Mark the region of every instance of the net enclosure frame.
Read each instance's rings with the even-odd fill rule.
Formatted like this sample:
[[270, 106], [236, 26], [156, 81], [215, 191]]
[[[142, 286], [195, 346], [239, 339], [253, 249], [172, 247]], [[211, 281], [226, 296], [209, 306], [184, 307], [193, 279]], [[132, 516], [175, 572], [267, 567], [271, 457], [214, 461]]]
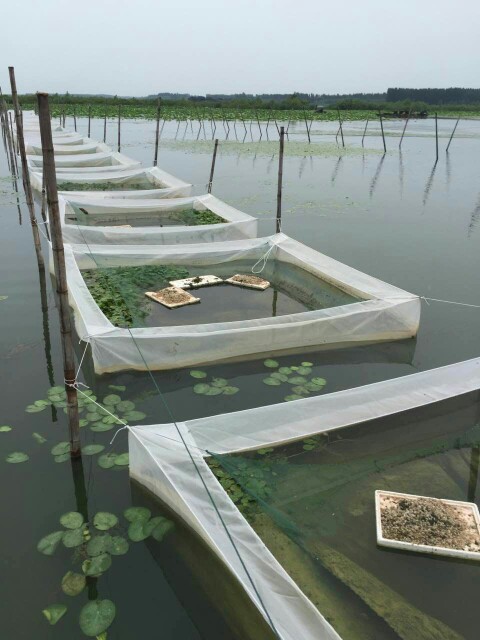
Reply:
[[[329, 431], [345, 428], [390, 416], [476, 391], [480, 388], [480, 357], [436, 369], [329, 394], [217, 416], [167, 424], [129, 427], [130, 476], [178, 512], [239, 581], [254, 604], [267, 621], [270, 616], [280, 639], [285, 640], [341, 639], [339, 635], [280, 564], [229, 497], [206, 462], [211, 454], [234, 454], [293, 442]], [[236, 552], [236, 548], [248, 570], [248, 576]]]
[[[272, 354], [307, 347], [339, 346], [406, 339], [415, 336], [419, 328], [421, 304], [419, 297], [360, 272], [320, 253], [281, 233], [271, 237], [204, 244], [167, 245], [162, 246], [66, 245], [65, 250], [69, 295], [79, 339], [90, 342], [95, 371], [99, 374], [127, 369], [142, 370], [163, 370], [216, 362], [242, 357], [260, 358], [264, 353]], [[350, 304], [274, 317], [181, 326], [164, 326], [132, 329], [115, 327], [102, 312], [92, 296], [81, 274], [81, 270], [125, 266], [154, 265], [197, 266], [214, 273], [214, 267], [242, 260], [253, 266], [267, 259], [300, 269], [358, 299]]]
[[[97, 198], [95, 194], [85, 194], [79, 198], [65, 192], [59, 199], [59, 207], [64, 241], [69, 243], [108, 244], [170, 244], [215, 242], [257, 237], [258, 224], [257, 219], [231, 206], [210, 194], [185, 198], [178, 197], [152, 198]], [[175, 224], [163, 227], [153, 222], [148, 226], [125, 228], [116, 228], [101, 224], [102, 219], [122, 225], [122, 219], [152, 215], [162, 214], [175, 216], [190, 207], [196, 212], [208, 211], [222, 218], [223, 222], [199, 225]], [[76, 214], [76, 208], [85, 208], [98, 223], [94, 226], [84, 225], [78, 222], [68, 223], [68, 216]]]
[[[108, 150], [95, 153], [56, 155], [55, 160], [56, 172], [78, 172], [117, 171], [122, 168], [131, 168], [140, 167], [141, 163], [132, 159], [125, 155], [118, 152]], [[39, 155], [27, 155], [27, 162], [30, 168], [34, 169], [41, 170], [43, 166], [43, 156]]]
[[[91, 171], [81, 172], [73, 167], [66, 171], [57, 172], [57, 182], [60, 195], [78, 198], [91, 198], [94, 194], [95, 198], [132, 198], [185, 197], [191, 195], [192, 185], [156, 167], [125, 169], [117, 167], [115, 171], [105, 173]], [[91, 192], [85, 191], [61, 191], [62, 183], [75, 183], [79, 185], [90, 185], [94, 186], [115, 184], [126, 186], [136, 181], [146, 181], [151, 187], [141, 190], [129, 189], [98, 191]], [[41, 193], [42, 187], [42, 172], [40, 168], [30, 169], [30, 173], [32, 188]]]

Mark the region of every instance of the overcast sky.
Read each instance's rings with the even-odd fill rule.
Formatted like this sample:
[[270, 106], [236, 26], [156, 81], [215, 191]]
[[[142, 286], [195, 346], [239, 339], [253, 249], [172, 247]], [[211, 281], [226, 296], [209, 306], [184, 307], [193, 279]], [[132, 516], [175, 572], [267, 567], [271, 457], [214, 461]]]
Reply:
[[213, 93], [286, 93], [295, 91], [321, 93], [345, 93], [383, 91], [390, 86], [417, 87], [480, 87], [480, 0], [362, 0], [171, 0], [167, 3], [160, 0], [84, 0], [72, 2], [65, 0], [16, 0], [2, 12], [2, 34], [0, 38], [0, 83], [5, 92], [9, 92], [7, 66], [15, 65], [18, 88], [21, 93], [37, 91], [131, 95], [144, 95], [168, 91], [198, 94]]

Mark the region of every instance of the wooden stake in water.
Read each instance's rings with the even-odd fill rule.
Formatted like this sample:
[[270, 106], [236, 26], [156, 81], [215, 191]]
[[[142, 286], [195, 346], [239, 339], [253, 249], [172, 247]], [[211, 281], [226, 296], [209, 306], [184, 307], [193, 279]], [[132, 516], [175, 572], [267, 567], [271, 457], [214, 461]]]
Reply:
[[215, 138], [214, 148], [211, 166], [210, 176], [208, 186], [208, 193], [211, 193], [214, 174], [216, 158], [219, 140]]
[[386, 145], [384, 132], [382, 115], [381, 112], [379, 115], [381, 128], [382, 138], [383, 142], [384, 152], [385, 153], [387, 149], [386, 150]]
[[107, 122], [107, 103], [105, 103], [104, 123], [103, 140], [104, 144], [106, 142], [106, 138]]
[[153, 166], [157, 166], [158, 157], [159, 137], [160, 115], [161, 110], [160, 107], [160, 99], [157, 99], [157, 104], [156, 123], [155, 146]]
[[91, 105], [89, 105], [88, 110], [88, 131], [87, 135], [90, 139], [91, 127]]
[[402, 133], [401, 138], [399, 144], [399, 148], [401, 149], [402, 144], [406, 129], [411, 115], [412, 109], [410, 109], [407, 117], [405, 123]]
[[340, 134], [341, 132], [342, 147], [345, 147], [344, 140], [343, 129], [342, 122], [339, 109], [337, 109], [338, 115], [339, 124]]
[[362, 148], [364, 145], [364, 140], [366, 133], [369, 121], [368, 117], [366, 121], [365, 127], [362, 138]]
[[122, 151], [121, 150], [121, 106], [119, 103], [118, 108], [118, 138], [117, 142], [118, 152]]
[[41, 251], [41, 245], [37, 222], [35, 215], [35, 211], [29, 171], [27, 163], [23, 130], [23, 117], [20, 108], [17, 92], [14, 68], [9, 66], [9, 72], [13, 105], [15, 113], [17, 145], [18, 143], [22, 167], [22, 177], [25, 194], [30, 217], [35, 248], [39, 264], [44, 265], [44, 261]]
[[75, 387], [76, 377], [72, 330], [69, 303], [64, 251], [59, 209], [54, 153], [49, 109], [48, 94], [44, 93], [37, 93], [39, 119], [43, 158], [43, 173], [45, 178], [52, 242], [52, 248], [56, 281], [56, 287], [59, 303], [59, 310], [65, 385], [67, 397], [67, 412], [69, 428], [70, 448], [71, 457], [75, 458], [81, 455], [77, 392]]
[[436, 112], [435, 115], [435, 127], [436, 147], [436, 162], [438, 162], [439, 149], [438, 146], [438, 117]]
[[304, 108], [303, 113], [304, 111], [304, 117], [307, 133], [309, 145], [311, 143], [310, 132], [307, 120], [306, 112]]
[[74, 124], [74, 128], [75, 132], [77, 132], [77, 128], [76, 111], [76, 105], [73, 105], [73, 112]]
[[277, 203], [276, 226], [276, 234], [281, 232], [282, 200], [282, 194], [283, 172], [284, 143], [285, 130], [282, 125], [280, 128], [280, 135], [279, 158], [278, 176], [277, 193]]
[[449, 142], [446, 148], [446, 153], [448, 153], [449, 149], [451, 143], [457, 127], [459, 122], [460, 118], [458, 118], [455, 125], [449, 140]]

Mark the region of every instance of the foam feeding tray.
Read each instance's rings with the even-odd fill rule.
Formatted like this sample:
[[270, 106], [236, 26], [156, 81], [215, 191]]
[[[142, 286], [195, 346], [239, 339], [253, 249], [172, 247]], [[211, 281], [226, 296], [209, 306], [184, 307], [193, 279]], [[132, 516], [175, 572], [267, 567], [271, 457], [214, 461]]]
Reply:
[[377, 490], [375, 496], [377, 545], [404, 550], [480, 561], [480, 517], [478, 507], [473, 503]]
[[220, 284], [224, 283], [223, 279], [218, 277], [214, 275], [204, 275], [202, 276], [191, 277], [187, 278], [178, 280], [170, 281], [170, 286], [182, 289], [193, 289]]
[[263, 290], [267, 289], [271, 285], [268, 281], [261, 278], [257, 276], [249, 274], [237, 274], [226, 280], [227, 283], [237, 286], [259, 290]]
[[170, 309], [173, 309], [201, 302], [200, 299], [193, 296], [187, 292], [180, 288], [171, 286], [155, 292], [145, 292], [145, 295], [149, 298], [157, 302]]

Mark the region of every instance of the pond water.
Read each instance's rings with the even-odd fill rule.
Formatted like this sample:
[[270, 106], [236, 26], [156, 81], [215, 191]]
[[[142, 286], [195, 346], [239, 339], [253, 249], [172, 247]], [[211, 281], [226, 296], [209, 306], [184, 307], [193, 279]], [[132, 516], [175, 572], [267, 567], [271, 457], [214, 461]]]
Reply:
[[147, 212], [133, 209], [125, 212], [109, 211], [107, 207], [101, 213], [89, 210], [88, 204], [81, 207], [74, 204], [69, 205], [74, 213], [66, 213], [65, 220], [68, 224], [91, 226], [111, 226], [127, 225], [131, 227], [172, 226], [195, 226], [205, 224], [214, 224], [225, 223], [224, 219], [209, 210], [203, 211], [197, 210], [193, 207], [177, 208], [170, 210], [166, 209]]
[[[101, 268], [87, 271], [84, 276], [91, 293], [112, 322], [117, 325], [117, 309], [127, 307], [126, 317], [132, 317], [131, 327], [180, 326], [221, 322], [229, 322], [277, 316], [333, 307], [358, 301], [357, 299], [306, 271], [287, 263], [271, 260], [261, 275], [271, 284], [264, 291], [236, 286], [226, 283], [198, 288], [190, 293], [201, 302], [174, 309], [169, 309], [145, 296], [146, 291], [156, 291], [169, 286], [171, 281], [187, 277], [214, 275], [225, 280], [237, 274], [248, 274], [256, 259], [231, 261], [227, 263], [202, 266], [179, 263], [158, 268], [148, 265], [141, 267]], [[111, 293], [105, 306], [105, 289]], [[112, 309], [111, 302], [112, 298], [116, 301]]]
[[[215, 474], [221, 469], [241, 487], [234, 485], [223, 475], [219, 478], [272, 552], [345, 640], [376, 638], [401, 638], [407, 640], [476, 638], [478, 631], [473, 612], [478, 596], [478, 563], [381, 548], [376, 543], [374, 491], [378, 489], [457, 500], [479, 501], [480, 423], [480, 402], [476, 393], [423, 409], [310, 438], [285, 446], [262, 449], [258, 452], [219, 457], [210, 461]], [[252, 501], [243, 506], [245, 495]]]
[[[440, 159], [435, 166], [434, 124], [429, 120], [410, 123], [400, 154], [397, 147], [403, 123], [386, 123], [388, 153], [383, 155], [378, 128], [365, 138], [365, 149], [361, 145], [363, 123], [345, 124], [345, 150], [335, 143], [336, 125], [318, 122], [312, 126], [313, 143], [308, 146], [301, 123], [290, 125], [285, 157], [282, 229], [290, 236], [342, 262], [399, 287], [432, 298], [480, 304], [480, 194], [477, 165], [480, 149], [480, 122], [461, 121], [448, 155], [444, 151], [454, 121], [440, 121]], [[104, 469], [98, 465], [99, 455], [84, 456], [83, 473], [73, 472], [69, 461], [56, 463], [50, 449], [68, 437], [64, 410], [49, 406], [34, 414], [24, 409], [63, 381], [57, 312], [49, 277], [42, 294], [23, 193], [17, 198], [0, 149], [1, 182], [0, 201], [3, 226], [0, 256], [1, 287], [0, 316], [0, 378], [2, 382], [2, 424], [13, 428], [0, 434], [0, 479], [3, 489], [1, 602], [4, 609], [0, 624], [2, 638], [83, 638], [76, 618], [89, 597], [87, 591], [74, 598], [64, 595], [59, 587], [64, 574], [81, 566], [62, 545], [51, 558], [40, 554], [35, 548], [41, 537], [60, 528], [58, 521], [62, 513], [80, 510], [83, 480], [90, 515], [102, 510], [115, 513], [126, 527], [122, 512], [128, 506], [144, 504], [138, 490], [130, 484], [126, 468]], [[205, 580], [213, 561], [208, 553], [188, 554], [196, 540], [180, 536], [181, 523], [164, 541], [132, 542], [127, 555], [113, 559], [112, 567], [97, 581], [98, 594], [115, 602], [118, 611], [107, 637], [129, 640], [157, 629], [167, 639], [255, 637], [232, 621], [259, 620], [237, 593], [234, 606], [228, 606], [226, 579]], [[479, 355], [479, 309], [434, 302], [423, 304], [420, 332], [416, 340], [287, 355], [275, 359], [286, 368], [312, 362], [310, 377], [324, 378], [326, 384], [313, 393], [326, 393], [435, 367]], [[279, 402], [294, 394], [289, 381], [276, 385], [262, 384], [269, 371], [262, 360], [224, 363], [211, 367], [197, 367], [207, 375], [199, 381], [221, 378], [240, 390], [233, 395], [196, 393], [193, 387], [199, 382], [186, 370], [155, 373], [154, 378], [163, 394], [161, 399], [148, 374], [129, 372], [96, 378], [87, 352], [80, 377], [92, 388], [99, 400], [116, 393], [135, 403], [135, 411], [145, 414], [142, 423], [171, 422]], [[221, 136], [212, 193], [231, 205], [259, 217], [259, 235], [271, 235], [275, 229], [277, 150], [274, 127], [260, 143], [255, 140], [236, 141], [232, 130], [227, 142], [220, 123], [216, 133]], [[208, 126], [197, 135], [197, 124], [170, 122], [163, 127], [158, 166], [195, 185], [195, 193], [205, 193], [213, 146]], [[129, 121], [122, 124], [123, 152], [149, 166], [153, 159], [155, 122]], [[109, 444], [117, 426], [105, 433], [91, 430], [89, 421], [82, 430], [83, 443], [104, 445], [103, 452], [126, 452], [126, 438], [124, 430]], [[51, 628], [41, 612], [48, 604], [68, 604], [68, 612]], [[440, 620], [452, 627], [458, 624], [459, 613], [447, 607]], [[28, 461], [9, 465], [4, 459], [14, 451], [28, 453]], [[92, 137], [103, 138], [103, 120], [92, 121]], [[117, 128], [110, 121], [106, 140], [115, 145]], [[472, 639], [471, 627], [457, 625], [463, 638]], [[87, 121], [77, 118], [79, 131], [87, 132]], [[110, 390], [109, 385], [126, 386], [126, 391]], [[436, 616], [436, 609], [428, 602], [429, 613]], [[48, 439], [42, 445], [33, 433]], [[157, 503], [155, 515], [165, 513]]]

